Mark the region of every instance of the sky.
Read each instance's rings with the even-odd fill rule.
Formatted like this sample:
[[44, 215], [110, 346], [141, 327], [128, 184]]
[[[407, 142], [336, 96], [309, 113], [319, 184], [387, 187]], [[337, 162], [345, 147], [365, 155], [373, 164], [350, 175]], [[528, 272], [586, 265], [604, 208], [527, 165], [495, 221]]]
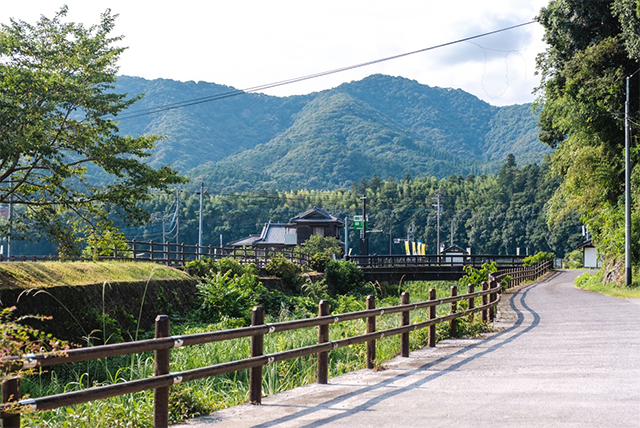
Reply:
[[[119, 45], [129, 47], [121, 56], [119, 74], [153, 79], [162, 78], [183, 81], [205, 81], [243, 89], [353, 65], [430, 47], [531, 21], [550, 0], [452, 0], [444, 1], [422, 0], [185, 0], [90, 0], [5, 0], [0, 8], [0, 23], [8, 24], [10, 18], [35, 23], [41, 15], [52, 17], [65, 3], [69, 8], [68, 21], [80, 22], [87, 26], [99, 23], [101, 13], [108, 9], [118, 16], [113, 34], [125, 36]], [[408, 78], [430, 86], [462, 89], [493, 105], [507, 105], [534, 101], [533, 89], [539, 84], [539, 77], [535, 75], [535, 58], [545, 47], [542, 27], [535, 23], [520, 28], [370, 66], [266, 90], [267, 94], [281, 96], [304, 94], [331, 88], [378, 73]]]

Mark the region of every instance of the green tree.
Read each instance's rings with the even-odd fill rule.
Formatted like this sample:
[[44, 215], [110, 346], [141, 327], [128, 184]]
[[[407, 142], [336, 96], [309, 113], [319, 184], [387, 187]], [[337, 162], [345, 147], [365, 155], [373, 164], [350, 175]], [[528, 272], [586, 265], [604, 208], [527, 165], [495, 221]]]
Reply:
[[12, 202], [17, 208], [13, 226], [15, 232], [27, 232], [30, 238], [47, 237], [56, 241], [62, 253], [78, 253], [78, 234], [86, 236], [112, 226], [108, 213], [118, 214], [132, 224], [145, 220], [148, 214], [136, 206], [137, 202], [147, 198], [150, 189], [165, 189], [170, 185], [185, 181], [170, 167], [153, 168], [143, 162], [158, 141], [158, 136], [127, 137], [119, 135], [116, 116], [140, 98], [113, 92], [117, 69], [117, 61], [124, 48], [116, 46], [123, 37], [110, 37], [116, 17], [108, 9], [101, 17], [100, 24], [86, 28], [82, 24], [63, 22], [68, 10], [64, 7], [52, 18], [41, 17], [35, 25], [15, 20], [0, 26], [0, 166], [0, 203]]
[[[538, 59], [538, 69], [543, 79], [539, 91], [541, 140], [553, 147], [557, 147], [551, 158], [552, 171], [563, 180], [549, 203], [549, 220], [558, 225], [577, 212], [582, 220], [588, 224], [597, 247], [605, 253], [605, 257], [612, 265], [619, 261], [624, 241], [620, 240], [624, 205], [624, 122], [625, 78], [638, 70], [638, 2], [634, 0], [603, 1], [599, 0], [554, 0], [541, 10], [538, 20], [545, 27], [545, 39], [550, 46]], [[633, 162], [637, 157], [638, 136], [633, 136]], [[638, 86], [631, 85], [631, 99], [638, 99]], [[637, 207], [637, 194], [634, 198], [634, 212]], [[632, 174], [636, 178], [640, 173], [637, 168]], [[637, 257], [637, 244], [633, 251]]]

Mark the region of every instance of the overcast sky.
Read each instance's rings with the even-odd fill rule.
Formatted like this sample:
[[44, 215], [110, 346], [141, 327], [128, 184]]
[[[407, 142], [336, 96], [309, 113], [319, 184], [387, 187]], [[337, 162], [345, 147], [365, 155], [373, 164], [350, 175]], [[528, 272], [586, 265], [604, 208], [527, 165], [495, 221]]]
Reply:
[[[123, 45], [130, 47], [121, 57], [120, 74], [143, 77], [214, 82], [242, 89], [365, 62], [421, 49], [530, 21], [549, 0], [393, 0], [209, 0], [154, 1], [136, 0], [5, 0], [0, 8], [0, 22], [7, 24], [10, 17], [33, 23], [42, 15], [50, 17], [65, 3], [69, 6], [68, 19], [89, 25], [98, 23], [100, 14], [108, 8], [118, 15], [114, 35], [125, 35]], [[542, 27], [537, 23], [513, 30], [379, 64], [268, 90], [268, 94], [281, 96], [307, 93], [330, 88], [377, 73], [406, 77], [431, 86], [461, 88], [494, 105], [504, 105], [534, 101], [532, 91], [540, 81], [535, 73], [535, 55], [545, 49]]]

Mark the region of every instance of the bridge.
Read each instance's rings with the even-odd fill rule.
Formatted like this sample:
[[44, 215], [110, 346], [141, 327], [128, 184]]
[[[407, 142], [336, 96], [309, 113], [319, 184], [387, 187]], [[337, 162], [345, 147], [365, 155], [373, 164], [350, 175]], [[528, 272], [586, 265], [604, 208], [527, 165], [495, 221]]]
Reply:
[[440, 280], [444, 281], [457, 280], [465, 275], [464, 268], [469, 266], [480, 269], [484, 263], [495, 263], [499, 270], [518, 268], [522, 266], [524, 256], [501, 255], [378, 255], [371, 256], [351, 256], [347, 259], [358, 265], [362, 270], [367, 281], [382, 281], [393, 282], [419, 280], [430, 281]]
[[560, 271], [541, 281], [504, 296], [496, 320], [497, 332], [475, 339], [447, 339], [434, 347], [412, 352], [409, 358], [398, 357], [385, 365], [385, 370], [375, 371], [366, 369], [331, 379], [327, 385], [314, 384], [265, 398], [262, 406], [241, 405], [175, 426], [180, 428], [305, 427], [486, 427], [623, 427], [638, 426], [637, 411], [640, 393], [640, 301], [624, 300], [574, 288], [573, 281], [580, 271]]

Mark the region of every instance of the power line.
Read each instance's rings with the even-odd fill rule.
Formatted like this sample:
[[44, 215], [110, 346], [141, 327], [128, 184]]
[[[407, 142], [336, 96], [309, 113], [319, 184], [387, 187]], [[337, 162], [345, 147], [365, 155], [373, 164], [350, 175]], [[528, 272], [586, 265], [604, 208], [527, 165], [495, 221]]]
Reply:
[[481, 34], [472, 36], [417, 50], [370, 61], [358, 64], [312, 74], [248, 88], [241, 90], [235, 90], [210, 96], [192, 99], [165, 105], [160, 107], [143, 109], [126, 114], [118, 117], [119, 120], [124, 120], [171, 110], [195, 105], [215, 101], [240, 95], [247, 93], [251, 93], [299, 82], [376, 64], [393, 60], [412, 55], [460, 43], [526, 26], [538, 22], [534, 20], [527, 22]]

